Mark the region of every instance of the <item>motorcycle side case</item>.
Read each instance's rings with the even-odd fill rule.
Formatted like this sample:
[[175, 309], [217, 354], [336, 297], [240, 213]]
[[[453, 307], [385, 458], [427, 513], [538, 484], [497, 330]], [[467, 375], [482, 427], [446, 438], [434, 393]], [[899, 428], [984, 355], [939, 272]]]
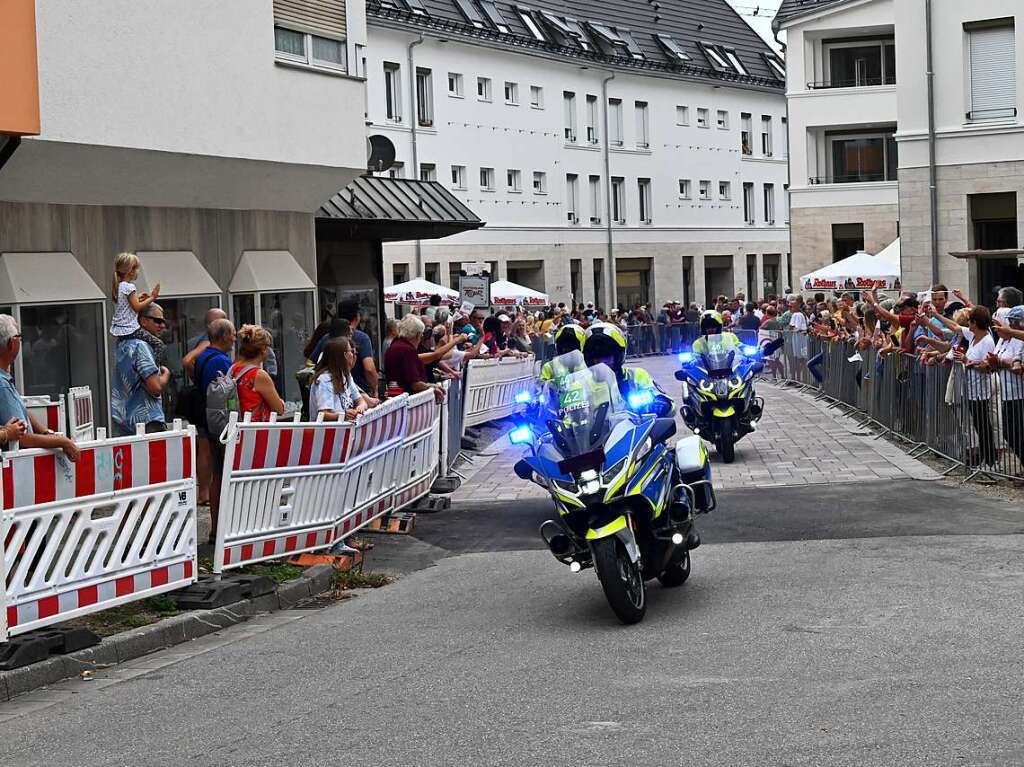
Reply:
[[697, 484], [693, 489], [697, 510], [704, 512], [710, 511], [715, 505], [714, 493], [711, 484], [711, 467], [707, 451], [702, 440], [699, 436], [693, 435], [679, 440], [676, 445], [675, 452], [676, 465], [682, 482], [689, 485], [702, 481], [707, 483]]

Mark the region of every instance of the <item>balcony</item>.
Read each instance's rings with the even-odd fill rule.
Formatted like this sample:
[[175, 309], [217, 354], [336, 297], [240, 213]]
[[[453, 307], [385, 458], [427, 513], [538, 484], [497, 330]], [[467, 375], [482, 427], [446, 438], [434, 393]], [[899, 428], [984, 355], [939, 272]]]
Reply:
[[893, 36], [883, 34], [876, 38], [833, 39], [821, 43], [821, 59], [823, 63], [823, 77], [821, 81], [807, 83], [807, 90], [821, 90], [887, 86], [896, 85], [895, 43]]
[[872, 183], [898, 180], [895, 175], [880, 171], [872, 171], [868, 172], [851, 173], [842, 175], [830, 175], [826, 176], [810, 177], [808, 181], [809, 185], [813, 186], [831, 184]]
[[896, 84], [895, 72], [864, 77], [840, 77], [825, 81], [807, 83], [807, 90], [823, 90], [862, 87], [888, 86]]

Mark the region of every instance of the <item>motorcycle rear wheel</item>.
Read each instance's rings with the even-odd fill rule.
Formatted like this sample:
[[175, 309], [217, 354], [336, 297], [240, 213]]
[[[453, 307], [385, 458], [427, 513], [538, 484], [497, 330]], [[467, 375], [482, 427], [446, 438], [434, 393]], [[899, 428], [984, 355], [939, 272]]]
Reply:
[[622, 623], [629, 625], [638, 623], [643, 619], [646, 611], [646, 598], [644, 581], [638, 565], [631, 561], [622, 543], [614, 537], [593, 541], [592, 545], [595, 569], [607, 599], [613, 611]]
[[689, 551], [686, 551], [683, 555], [674, 560], [658, 577], [659, 582], [666, 588], [674, 588], [682, 585], [689, 577], [691, 566]]

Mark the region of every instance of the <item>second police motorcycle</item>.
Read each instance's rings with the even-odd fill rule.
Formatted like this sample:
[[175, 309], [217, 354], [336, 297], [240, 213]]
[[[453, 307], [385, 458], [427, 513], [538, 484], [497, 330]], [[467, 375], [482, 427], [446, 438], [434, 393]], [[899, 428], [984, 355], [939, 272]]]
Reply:
[[576, 572], [593, 567], [612, 610], [623, 623], [638, 623], [646, 612], [646, 582], [657, 578], [666, 588], [683, 584], [690, 573], [690, 551], [701, 543], [695, 527], [695, 514], [709, 512], [716, 506], [707, 451], [698, 436], [682, 438], [674, 448], [666, 443], [675, 434], [674, 405], [644, 370], [623, 368], [627, 340], [618, 326], [599, 322], [586, 331], [561, 329], [557, 346], [560, 355], [546, 365], [538, 392], [522, 392], [516, 399], [529, 408], [510, 434], [511, 442], [527, 446], [528, 454], [515, 465], [516, 475], [544, 487], [552, 497], [559, 516], [542, 524], [540, 532], [555, 558]]

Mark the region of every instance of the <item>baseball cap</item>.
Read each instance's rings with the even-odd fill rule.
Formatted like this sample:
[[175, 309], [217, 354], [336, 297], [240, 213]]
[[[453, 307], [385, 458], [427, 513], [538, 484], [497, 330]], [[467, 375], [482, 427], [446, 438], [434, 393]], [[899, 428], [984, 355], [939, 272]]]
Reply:
[[503, 313], [499, 315], [498, 314], [498, 318], [499, 322], [511, 322], [511, 320], [509, 316]]
[[1018, 305], [1008, 310], [1006, 317], [1007, 322], [1024, 322], [1024, 305]]

